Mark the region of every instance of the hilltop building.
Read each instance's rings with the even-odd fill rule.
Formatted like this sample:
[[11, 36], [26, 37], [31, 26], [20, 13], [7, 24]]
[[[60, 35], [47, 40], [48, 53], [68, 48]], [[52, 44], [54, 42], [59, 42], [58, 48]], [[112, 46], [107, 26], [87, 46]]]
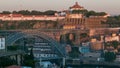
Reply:
[[28, 20], [53, 20], [51, 21], [61, 20], [65, 18], [64, 16], [50, 15], [52, 16], [42, 15], [29, 15], [15, 14], [0, 14], [0, 20], [5, 21], [15, 21]]
[[98, 28], [105, 27], [108, 25], [103, 25], [102, 22], [105, 22], [107, 19], [108, 14], [107, 16], [107, 14], [103, 16], [91, 16], [87, 17], [86, 14], [88, 11], [83, 7], [78, 4], [78, 2], [76, 2], [75, 5], [74, 4], [71, 8], [70, 6], [68, 13], [66, 14], [65, 21], [63, 24], [63, 29], [80, 29], [89, 28], [87, 29], [92, 28]]
[[100, 28], [107, 27], [107, 25], [101, 23], [106, 22], [107, 18], [109, 15], [107, 13], [103, 15], [93, 15], [87, 16], [87, 14], [89, 11], [82, 6], [77, 3], [79, 2], [76, 2], [75, 5], [74, 5], [68, 8], [70, 9], [66, 10], [63, 11], [59, 12], [58, 12], [53, 15], [47, 16], [49, 15], [30, 15], [14, 14], [0, 14], [0, 20], [5, 21], [17, 21], [32, 20], [41, 20], [45, 21], [47, 20], [58, 21], [60, 22], [58, 27], [65, 29], [80, 29], [89, 28], [87, 29], [92, 28]]

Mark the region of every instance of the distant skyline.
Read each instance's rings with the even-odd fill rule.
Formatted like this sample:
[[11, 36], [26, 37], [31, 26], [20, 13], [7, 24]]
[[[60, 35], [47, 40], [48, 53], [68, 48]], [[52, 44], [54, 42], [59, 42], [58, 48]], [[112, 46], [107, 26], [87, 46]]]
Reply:
[[106, 12], [112, 15], [120, 15], [120, 0], [0, 0], [0, 12], [5, 11], [12, 11], [16, 10], [14, 11], [25, 10], [36, 10], [40, 11], [53, 10], [59, 11], [68, 9], [69, 7], [75, 4], [75, 2], [77, 2], [86, 9], [91, 10], [93, 10], [99, 12]]

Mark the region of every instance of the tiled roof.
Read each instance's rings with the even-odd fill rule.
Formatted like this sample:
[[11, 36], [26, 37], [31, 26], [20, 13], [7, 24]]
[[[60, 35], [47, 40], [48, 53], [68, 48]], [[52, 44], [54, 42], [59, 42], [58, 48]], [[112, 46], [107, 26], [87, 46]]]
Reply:
[[74, 5], [71, 7], [69, 8], [84, 8], [77, 3], [79, 2], [76, 2], [75, 5]]

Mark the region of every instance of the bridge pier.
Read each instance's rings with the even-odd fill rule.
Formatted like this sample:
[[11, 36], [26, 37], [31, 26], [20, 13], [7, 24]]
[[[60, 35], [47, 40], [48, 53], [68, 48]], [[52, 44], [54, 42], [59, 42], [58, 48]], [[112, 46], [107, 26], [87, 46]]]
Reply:
[[10, 57], [10, 58], [16, 61], [17, 65], [21, 65], [23, 61], [22, 56], [23, 55], [13, 55], [8, 57]]
[[15, 55], [15, 59], [17, 64], [19, 65], [18, 62], [18, 57], [19, 56]]
[[23, 64], [20, 62], [24, 59], [21, 58], [21, 55], [16, 55], [16, 61], [18, 65], [19, 65]]
[[19, 56], [20, 60], [20, 65], [24, 64], [23, 63], [23, 56], [22, 54]]

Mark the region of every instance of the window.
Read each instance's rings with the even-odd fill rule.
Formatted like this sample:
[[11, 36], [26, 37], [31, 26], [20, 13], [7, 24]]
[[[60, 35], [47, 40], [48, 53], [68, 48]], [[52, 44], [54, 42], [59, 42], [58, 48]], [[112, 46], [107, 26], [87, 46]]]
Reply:
[[3, 43], [2, 45], [1, 43], [1, 49], [4, 49], [5, 48]]
[[1, 44], [1, 48], [3, 48], [3, 44]]
[[1, 38], [1, 42], [3, 42], [3, 38]]

